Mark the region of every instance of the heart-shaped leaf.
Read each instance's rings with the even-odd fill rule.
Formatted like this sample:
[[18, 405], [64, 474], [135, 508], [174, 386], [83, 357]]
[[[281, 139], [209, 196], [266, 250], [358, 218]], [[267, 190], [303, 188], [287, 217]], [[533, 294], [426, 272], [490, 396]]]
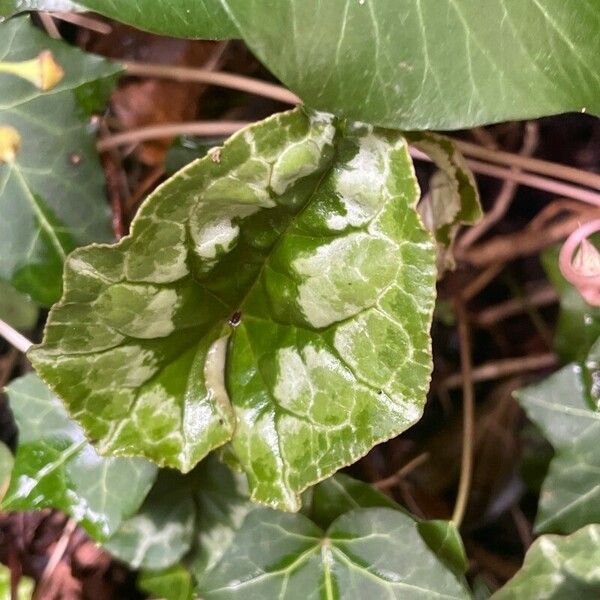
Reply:
[[[107, 241], [111, 239], [109, 211], [104, 192], [104, 178], [94, 146], [94, 138], [88, 120], [90, 112], [104, 105], [120, 67], [47, 37], [22, 17], [0, 24], [0, 127], [19, 137], [12, 156], [4, 162], [0, 157], [0, 276], [41, 304], [50, 305], [61, 296], [63, 260], [74, 247], [96, 241]], [[24, 77], [38, 64], [64, 71], [64, 76], [48, 91], [39, 90], [28, 80], [14, 74], [20, 64]]]
[[91, 247], [74, 252], [66, 262], [65, 295], [50, 313], [43, 344], [30, 352], [31, 361], [104, 453], [142, 456], [187, 472], [212, 449], [231, 441], [231, 448], [249, 478], [253, 500], [296, 511], [301, 491], [365, 454], [373, 445], [399, 434], [421, 417], [431, 369], [429, 329], [435, 294], [435, 248], [415, 209], [419, 194], [406, 142], [401, 134], [336, 121], [330, 116], [298, 109], [270, 118], [234, 135], [222, 149], [190, 165], [157, 190], [144, 204], [133, 223], [131, 236], [114, 246]]
[[522, 600], [526, 598], [545, 600], [592, 599], [600, 597], [600, 571], [598, 567], [598, 558], [600, 554], [600, 525], [588, 525], [569, 536], [545, 535], [536, 540], [527, 552], [523, 566], [511, 580], [493, 596], [493, 600]]
[[600, 447], [598, 443], [600, 436], [600, 413], [592, 407], [600, 405], [600, 340], [592, 350], [585, 364], [571, 364], [541, 383], [519, 391], [516, 396], [531, 420], [539, 426], [555, 449], [555, 454], [542, 488], [535, 525], [537, 532], [571, 533], [582, 526], [600, 521]]
[[113, 534], [123, 520], [136, 512], [151, 487], [156, 475], [156, 467], [143, 459], [111, 458], [100, 457], [86, 440], [80, 427], [69, 418], [61, 403], [33, 373], [12, 382], [8, 389], [11, 405], [19, 430], [19, 441], [10, 484], [2, 505], [3, 510], [32, 510], [44, 508], [55, 508], [68, 513], [96, 539], [101, 540]]

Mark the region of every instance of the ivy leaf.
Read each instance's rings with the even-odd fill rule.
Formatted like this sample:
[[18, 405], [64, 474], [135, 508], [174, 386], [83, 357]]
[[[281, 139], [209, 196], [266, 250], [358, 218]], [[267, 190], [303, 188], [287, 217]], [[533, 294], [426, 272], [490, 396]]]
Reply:
[[194, 596], [194, 590], [192, 578], [190, 572], [181, 565], [177, 565], [168, 569], [161, 571], [143, 571], [138, 578], [138, 586], [153, 597], [163, 600], [193, 600]]
[[[13, 160], [0, 162], [0, 276], [42, 305], [50, 305], [60, 297], [62, 284], [61, 278], [64, 258], [75, 247], [95, 241], [107, 241], [111, 239], [109, 212], [104, 193], [104, 179], [94, 145], [94, 138], [88, 122], [89, 113], [104, 104], [120, 68], [99, 58], [87, 55], [63, 43], [48, 38], [25, 19], [19, 18], [0, 24], [0, 125], [14, 132], [20, 141]], [[24, 79], [4, 71], [1, 67], [33, 59], [41, 52], [49, 50], [65, 76], [50, 90], [43, 92]]]
[[581, 361], [585, 359], [591, 347], [600, 336], [600, 308], [589, 305], [583, 298], [576, 288], [565, 279], [560, 271], [558, 263], [559, 247], [553, 247], [540, 254], [542, 264], [549, 280], [560, 296], [560, 311], [554, 341], [555, 350], [564, 361]]
[[[235, 475], [213, 456], [209, 456], [189, 474], [183, 475], [168, 469], [160, 471], [158, 479], [139, 512], [123, 524], [120, 530], [104, 545], [111, 553], [134, 568], [156, 571], [172, 568], [186, 556], [186, 562], [192, 564], [193, 571], [203, 573], [215, 565], [231, 542], [246, 515], [257, 507], [248, 500], [248, 489], [243, 476]], [[193, 556], [187, 555], [194, 548]]]
[[298, 109], [272, 117], [237, 133], [220, 151], [191, 164], [159, 189], [146, 201], [133, 223], [131, 236], [112, 247], [91, 247], [74, 252], [66, 262], [65, 295], [50, 313], [43, 344], [29, 353], [34, 365], [105, 454], [141, 456], [187, 472], [213, 449], [231, 441], [231, 450], [248, 476], [254, 500], [287, 510], [298, 510], [300, 492], [367, 453], [372, 446], [399, 434], [421, 417], [431, 370], [429, 329], [435, 294], [434, 246], [415, 209], [419, 194], [405, 139], [398, 133], [338, 122], [330, 116]]
[[121, 528], [105, 543], [105, 547], [109, 552], [135, 569], [141, 568], [155, 570], [164, 569], [171, 566], [178, 561], [188, 552], [192, 543], [196, 513], [194, 502], [189, 487], [190, 479], [173, 470], [161, 470], [157, 481], [138, 513], [122, 524]]
[[600, 521], [600, 450], [598, 443], [600, 432], [600, 413], [591, 406], [597, 407], [600, 400], [600, 340], [592, 350], [585, 365], [571, 364], [541, 383], [518, 391], [516, 396], [532, 421], [538, 425], [554, 448], [555, 453], [542, 488], [535, 527], [538, 532], [570, 533], [587, 524]]
[[438, 278], [447, 269], [453, 269], [455, 265], [453, 254], [453, 247], [456, 235], [461, 225], [473, 225], [481, 218], [482, 213], [476, 181], [464, 158], [450, 139], [440, 135], [428, 132], [413, 132], [406, 135], [408, 141], [431, 158], [438, 169], [431, 178], [429, 193], [421, 200], [418, 209], [426, 227], [435, 234], [438, 247]]
[[245, 41], [268, 68], [311, 107], [382, 126], [405, 129], [458, 129], [490, 122], [529, 118], [574, 110], [600, 113], [600, 97], [597, 92], [600, 68], [600, 44], [597, 33], [600, 22], [600, 5], [595, 2], [566, 3], [562, 0], [507, 0], [488, 4], [483, 14], [480, 3], [467, 0], [444, 1], [442, 10], [438, 0], [380, 0], [350, 1], [346, 0], [310, 1], [282, 0], [266, 3], [262, 0], [221, 0]]
[[19, 441], [10, 484], [2, 505], [3, 510], [19, 511], [52, 508], [62, 510], [73, 517], [93, 538], [100, 540], [112, 534], [124, 519], [136, 512], [150, 488], [156, 475], [156, 467], [142, 459], [101, 458], [86, 440], [80, 427], [69, 418], [60, 402], [33, 373], [13, 381], [7, 390], [19, 431]]
[[26, 10], [43, 10], [82, 11], [89, 10], [101, 13], [109, 17], [143, 29], [181, 37], [211, 39], [238, 37], [235, 27], [218, 0], [160, 0], [146, 1], [143, 6], [133, 3], [129, 0], [113, 0], [109, 3], [104, 0], [80, 0], [73, 2], [66, 0], [0, 0], [0, 15], [7, 16]]
[[35, 325], [37, 321], [39, 311], [37, 306], [25, 295], [18, 292], [8, 283], [0, 280], [0, 319], [6, 322], [16, 329], [27, 330], [32, 329]]
[[338, 517], [325, 532], [302, 514], [287, 514], [263, 508], [249, 514], [230, 547], [216, 567], [200, 583], [200, 593], [204, 600], [245, 598], [305, 597], [308, 590], [314, 590], [316, 595], [333, 599], [342, 598], [469, 598], [465, 586], [439, 560], [419, 535], [416, 522], [402, 512], [387, 508], [356, 509]]
[[526, 598], [536, 598], [536, 600], [560, 600], [569, 598], [596, 598], [600, 596], [600, 571], [598, 567], [598, 557], [600, 553], [600, 525], [594, 524], [583, 528], [568, 536], [545, 535], [536, 540], [527, 552], [523, 566], [511, 580], [500, 590], [493, 595], [493, 600], [520, 600]]

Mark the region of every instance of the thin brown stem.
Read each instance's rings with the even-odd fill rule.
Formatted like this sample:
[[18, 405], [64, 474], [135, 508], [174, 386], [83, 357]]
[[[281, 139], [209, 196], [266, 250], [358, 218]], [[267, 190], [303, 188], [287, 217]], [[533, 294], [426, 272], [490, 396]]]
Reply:
[[51, 38], [59, 40], [63, 38], [62, 37], [57, 26], [49, 12], [39, 12], [38, 15], [41, 22], [46, 32]]
[[87, 29], [103, 35], [111, 34], [112, 28], [109, 24], [79, 13], [57, 12], [51, 12], [50, 15], [55, 19], [73, 24], [85, 29]]
[[455, 308], [457, 317], [463, 387], [463, 426], [462, 453], [459, 485], [452, 520], [457, 529], [461, 525], [466, 511], [471, 483], [473, 466], [474, 424], [474, 389], [472, 377], [472, 369], [469, 326], [466, 309], [462, 299], [458, 297], [455, 302]]
[[[483, 364], [473, 369], [470, 375], [470, 384], [499, 379], [524, 373], [546, 369], [556, 366], [558, 362], [556, 355], [553, 353], [544, 353], [544, 354], [514, 358], [502, 359]], [[460, 387], [464, 381], [464, 374], [461, 372], [448, 376], [440, 385], [447, 390]]]
[[486, 148], [480, 145], [461, 140], [454, 139], [455, 144], [465, 156], [473, 157], [486, 161], [511, 167], [516, 167], [533, 173], [567, 181], [580, 185], [600, 190], [600, 175], [564, 165], [517, 154]]
[[558, 301], [558, 295], [555, 289], [550, 286], [544, 286], [527, 294], [527, 298], [517, 297], [479, 311], [472, 320], [478, 327], [488, 327], [507, 318], [526, 312], [529, 306], [544, 306], [552, 304]]
[[156, 139], [168, 138], [180, 135], [215, 136], [226, 136], [234, 133], [248, 124], [248, 122], [240, 121], [205, 121], [201, 122], [188, 122], [149, 126], [103, 137], [97, 142], [97, 148], [100, 153], [121, 146], [125, 146]]
[[[488, 230], [502, 219], [508, 210], [514, 198], [519, 186], [518, 182], [511, 180], [505, 180], [495, 201], [492, 208], [483, 216], [477, 224], [467, 230], [458, 241], [458, 245], [463, 248], [467, 248], [485, 234]], [[519, 154], [522, 156], [530, 156], [535, 150], [538, 144], [539, 138], [539, 130], [536, 122], [528, 122], [525, 127], [525, 132], [522, 147]], [[513, 172], [521, 172], [517, 168], [513, 168]]]
[[269, 98], [287, 104], [297, 105], [301, 103], [300, 99], [294, 94], [282, 86], [256, 79], [236, 74], [202, 69], [167, 65], [132, 62], [125, 62], [125, 68], [128, 75], [139, 77], [161, 78], [179, 81], [190, 81], [234, 89]]
[[578, 228], [581, 222], [594, 218], [598, 218], [600, 211], [596, 210], [582, 210], [579, 214], [564, 219], [552, 225], [548, 225], [544, 230], [543, 235], [532, 235], [532, 229], [528, 227], [524, 230], [514, 234], [497, 236], [486, 242], [473, 246], [466, 251], [456, 250], [455, 254], [457, 259], [481, 267], [499, 262], [504, 263], [520, 257], [538, 253], [542, 249], [548, 247], [565, 238]]
[[[524, 172], [520, 172], [510, 169], [477, 160], [467, 159], [467, 163], [473, 172], [502, 180], [516, 182], [531, 188], [552, 193], [556, 195], [565, 197], [600, 206], [600, 193], [595, 191], [561, 182], [545, 177]], [[422, 152], [415, 148], [410, 147], [410, 153], [413, 159], [431, 162], [430, 158]]]
[[400, 484], [403, 479], [410, 473], [424, 463], [429, 459], [429, 453], [425, 452], [417, 456], [411, 460], [392, 475], [384, 479], [379, 480], [373, 484], [377, 489], [386, 490], [392, 488]]

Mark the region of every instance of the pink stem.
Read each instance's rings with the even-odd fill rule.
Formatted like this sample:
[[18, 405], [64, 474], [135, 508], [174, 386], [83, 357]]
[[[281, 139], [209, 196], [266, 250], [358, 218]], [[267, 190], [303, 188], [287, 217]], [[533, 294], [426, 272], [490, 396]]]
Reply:
[[564, 276], [571, 284], [575, 286], [584, 299], [592, 306], [600, 306], [600, 273], [590, 274], [585, 274], [573, 266], [573, 257], [582, 242], [595, 233], [600, 232], [600, 219], [597, 219], [581, 226], [571, 234], [561, 249], [559, 260], [559, 266], [561, 271]]

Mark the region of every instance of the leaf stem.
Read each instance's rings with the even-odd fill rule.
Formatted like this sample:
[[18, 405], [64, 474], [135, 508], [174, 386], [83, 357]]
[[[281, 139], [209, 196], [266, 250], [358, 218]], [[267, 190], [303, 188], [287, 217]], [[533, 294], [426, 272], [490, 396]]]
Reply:
[[116, 147], [157, 139], [173, 137], [179, 135], [218, 136], [229, 136], [250, 123], [243, 121], [203, 121], [199, 122], [189, 122], [150, 126], [134, 129], [120, 133], [106, 136], [100, 139], [97, 144], [98, 151], [103, 152]]
[[204, 69], [158, 64], [153, 64], [134, 62], [125, 62], [124, 64], [127, 74], [131, 76], [158, 78], [180, 81], [190, 81], [234, 89], [269, 98], [287, 104], [297, 105], [301, 103], [300, 99], [294, 94], [282, 86], [257, 79], [236, 74]]
[[472, 377], [472, 369], [470, 345], [470, 335], [466, 310], [462, 298], [456, 298], [455, 307], [457, 317], [460, 348], [461, 367], [463, 382], [463, 434], [461, 468], [458, 491], [452, 521], [458, 529], [463, 520], [467, 505], [472, 476], [474, 433], [474, 389]]
[[1, 320], [0, 321], [0, 336], [21, 352], [26, 353], [33, 343], [7, 323]]

